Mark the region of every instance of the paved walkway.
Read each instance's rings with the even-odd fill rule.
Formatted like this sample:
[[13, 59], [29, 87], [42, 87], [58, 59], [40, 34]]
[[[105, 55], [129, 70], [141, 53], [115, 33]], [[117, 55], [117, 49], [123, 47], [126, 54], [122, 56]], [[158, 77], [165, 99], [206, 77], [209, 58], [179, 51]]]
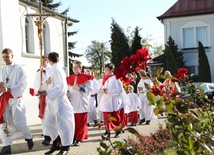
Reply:
[[[27, 148], [27, 144], [24, 140], [19, 140], [15, 142], [11, 145], [12, 149], [12, 154], [21, 155], [41, 155], [48, 151], [50, 147], [51, 146], [44, 146], [40, 143], [43, 139], [42, 135], [41, 137], [42, 131], [40, 123], [39, 125], [30, 126], [31, 131], [32, 131], [34, 143], [35, 143], [34, 148], [30, 151], [29, 152]], [[103, 126], [99, 131], [97, 127], [93, 127], [92, 123], [90, 128], [89, 126], [89, 136], [88, 140], [86, 140], [79, 146], [71, 146], [69, 153], [69, 155], [98, 155], [97, 149], [100, 145], [101, 135], [105, 132]], [[150, 124], [151, 125], [138, 125], [134, 128], [140, 133], [144, 135], [146, 135], [155, 132], [158, 128], [160, 123], [161, 125], [165, 119], [163, 117], [156, 120], [152, 120]], [[118, 140], [122, 141], [127, 138], [133, 136], [131, 133], [127, 132], [123, 133], [119, 138], [113, 138], [114, 134], [113, 130], [111, 133], [111, 140], [114, 141]], [[2, 144], [1, 142], [0, 147], [1, 148], [2, 148]], [[53, 155], [57, 153], [54, 152]]]

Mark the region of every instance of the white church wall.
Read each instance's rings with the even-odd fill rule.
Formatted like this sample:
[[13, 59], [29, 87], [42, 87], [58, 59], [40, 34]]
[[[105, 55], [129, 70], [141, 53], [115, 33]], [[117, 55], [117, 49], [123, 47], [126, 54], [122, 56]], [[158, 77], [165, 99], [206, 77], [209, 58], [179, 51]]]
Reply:
[[[33, 20], [31, 21], [31, 25], [33, 30], [32, 34], [33, 38], [31, 44], [33, 45], [32, 48], [33, 53], [27, 53], [26, 49], [25, 36], [25, 22], [26, 14], [31, 13], [36, 13], [35, 8], [30, 7], [20, 3], [18, 0], [0, 0], [0, 51], [7, 47], [12, 49], [14, 53], [14, 61], [22, 66], [25, 71], [27, 75], [28, 82], [28, 86], [27, 90], [23, 94], [24, 103], [26, 107], [26, 113], [28, 125], [33, 125], [42, 123], [38, 116], [38, 98], [29, 94], [29, 89], [34, 87], [34, 77], [40, 65], [40, 54], [39, 45], [38, 30]], [[63, 31], [63, 23], [60, 19], [53, 17], [49, 17], [45, 20], [48, 24], [50, 35], [48, 43], [49, 44], [49, 49], [48, 53], [53, 52], [58, 52], [60, 56], [60, 63], [64, 68], [64, 57], [63, 52], [64, 54]], [[4, 67], [4, 63], [0, 55], [0, 69]], [[7, 9], [9, 5], [10, 9]], [[27, 18], [32, 18], [31, 16]]]

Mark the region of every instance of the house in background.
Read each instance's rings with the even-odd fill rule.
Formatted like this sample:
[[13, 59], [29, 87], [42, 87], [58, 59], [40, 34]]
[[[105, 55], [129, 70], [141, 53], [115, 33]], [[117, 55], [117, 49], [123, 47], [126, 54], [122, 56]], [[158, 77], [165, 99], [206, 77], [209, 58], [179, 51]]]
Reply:
[[198, 41], [201, 41], [205, 48], [206, 54], [208, 58], [211, 70], [212, 82], [214, 82], [214, 0], [178, 0], [174, 5], [170, 7], [167, 11], [158, 17], [157, 18], [161, 21], [164, 26], [164, 44], [166, 44], [170, 35], [178, 46], [179, 51], [183, 52], [184, 59], [185, 63], [189, 70], [189, 74], [193, 74], [198, 75]]
[[[40, 123], [40, 119], [38, 117], [38, 101], [37, 97], [31, 96], [29, 93], [29, 88], [34, 88], [34, 79], [36, 72], [39, 68], [40, 64], [40, 48], [38, 34], [38, 28], [35, 24], [35, 17], [27, 16], [29, 14], [39, 14], [39, 3], [35, 3], [27, 0], [0, 0], [0, 52], [5, 48], [9, 48], [13, 50], [14, 54], [14, 61], [19, 64], [23, 67], [27, 75], [28, 83], [28, 87], [27, 91], [23, 94], [25, 102], [28, 120], [28, 124], [35, 124], [36, 122]], [[44, 20], [43, 25], [43, 39], [44, 41], [42, 46], [43, 54], [47, 54], [51, 52], [58, 52], [60, 57], [60, 61], [59, 62], [64, 69], [68, 75], [68, 65], [69, 67], [68, 56], [67, 25], [70, 23], [76, 23], [80, 21], [63, 15], [53, 11], [47, 8], [43, 8], [43, 13], [54, 15], [55, 16], [49, 16]], [[0, 55], [0, 69], [5, 66], [1, 56]]]

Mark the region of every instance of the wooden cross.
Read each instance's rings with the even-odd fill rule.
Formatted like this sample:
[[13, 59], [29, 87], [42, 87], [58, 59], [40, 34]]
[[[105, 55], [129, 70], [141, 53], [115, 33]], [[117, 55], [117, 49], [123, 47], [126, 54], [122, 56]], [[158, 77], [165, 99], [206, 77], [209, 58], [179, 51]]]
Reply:
[[[36, 26], [38, 27], [38, 36], [39, 40], [40, 52], [40, 66], [42, 66], [42, 57], [43, 53], [42, 53], [43, 37], [43, 23], [45, 19], [49, 16], [54, 16], [54, 14], [43, 14], [42, 5], [42, 4], [41, 0], [39, 2], [39, 14], [28, 14], [25, 16], [38, 17], [37, 20], [34, 21]], [[42, 72], [40, 68], [40, 86], [42, 86]]]
[[[42, 66], [42, 57], [43, 53], [42, 53], [43, 37], [43, 21], [49, 16], [54, 16], [54, 14], [43, 14], [42, 9], [42, 4], [41, 0], [40, 0], [39, 5], [39, 14], [27, 14], [26, 16], [36, 17], [40, 17], [36, 19], [39, 19], [34, 21], [36, 26], [38, 27], [38, 34], [40, 49], [40, 66]], [[42, 110], [43, 108], [42, 99], [40, 96], [39, 106], [40, 104], [39, 109], [39, 115], [42, 116]], [[42, 85], [42, 71], [40, 68], [40, 88]]]

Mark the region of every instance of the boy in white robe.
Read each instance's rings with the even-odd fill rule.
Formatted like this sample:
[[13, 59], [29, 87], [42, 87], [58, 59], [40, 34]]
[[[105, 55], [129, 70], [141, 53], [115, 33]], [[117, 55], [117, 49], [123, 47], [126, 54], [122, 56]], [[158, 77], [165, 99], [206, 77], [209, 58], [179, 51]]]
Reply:
[[[89, 127], [89, 123], [92, 121], [94, 121], [94, 125], [98, 124], [97, 123], [97, 116], [96, 103], [96, 99], [95, 97], [99, 90], [99, 86], [97, 80], [93, 78], [91, 81], [93, 89], [91, 96], [89, 99], [89, 107], [90, 109], [88, 113], [88, 125]], [[85, 72], [85, 74], [90, 75], [94, 77], [90, 70], [88, 68]]]
[[51, 69], [50, 76], [46, 82], [46, 84], [42, 85], [42, 91], [38, 94], [42, 97], [43, 95], [47, 95], [47, 104], [45, 110], [44, 123], [49, 134], [53, 142], [52, 146], [49, 151], [44, 154], [50, 154], [60, 149], [60, 152], [56, 155], [67, 155], [69, 150], [69, 148], [73, 141], [75, 128], [74, 115], [73, 108], [69, 101], [67, 97], [67, 85], [65, 72], [58, 62], [59, 61], [59, 57], [58, 53], [54, 52], [52, 52], [48, 54], [49, 65], [50, 64], [51, 65]]
[[90, 96], [93, 91], [93, 89], [91, 81], [93, 78], [93, 76], [82, 73], [81, 74], [82, 68], [82, 63], [79, 61], [75, 60], [72, 64], [72, 69], [74, 73], [66, 78], [67, 79], [68, 89], [68, 97], [72, 106], [74, 107], [74, 110], [75, 122], [77, 122], [75, 125], [75, 133], [73, 146], [79, 146], [83, 140], [88, 139], [88, 124], [87, 126], [89, 107], [89, 100]]
[[30, 130], [28, 126], [27, 126], [25, 107], [23, 103], [22, 95], [25, 90], [26, 90], [27, 86], [27, 78], [25, 73], [21, 66], [18, 65], [13, 62], [13, 55], [14, 57], [12, 50], [8, 48], [5, 48], [2, 52], [2, 56], [3, 60], [6, 64], [1, 71], [0, 76], [0, 94], [1, 98], [0, 103], [0, 133], [1, 139], [3, 143], [3, 147], [1, 150], [0, 154], [10, 154], [11, 152], [11, 147], [10, 145], [11, 141], [24, 137], [28, 144], [29, 151], [33, 148], [34, 144], [32, 140], [32, 135]]
[[[51, 67], [48, 63], [48, 60], [47, 55], [43, 55], [42, 58], [42, 65], [38, 71], [36, 73], [34, 81], [34, 94], [32, 95], [36, 96], [39, 94], [37, 94], [41, 85], [41, 81], [43, 85], [43, 83], [45, 83], [48, 78], [50, 74]], [[40, 99], [39, 104], [39, 113], [38, 117], [41, 119], [41, 123], [43, 132], [44, 140], [42, 142], [43, 145], [49, 145], [51, 140], [50, 135], [49, 137], [48, 132], [45, 127], [44, 122], [44, 118], [43, 120], [46, 104], [46, 96], [44, 96], [44, 97]], [[42, 80], [41, 77], [41, 71], [42, 73]]]

